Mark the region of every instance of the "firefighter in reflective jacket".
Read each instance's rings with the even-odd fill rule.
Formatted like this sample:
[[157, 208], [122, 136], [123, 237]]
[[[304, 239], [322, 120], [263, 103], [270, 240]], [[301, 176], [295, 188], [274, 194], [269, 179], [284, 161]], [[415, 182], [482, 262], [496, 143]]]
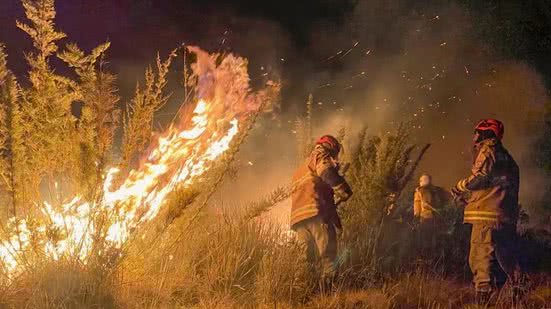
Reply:
[[351, 196], [352, 192], [349, 185], [339, 173], [336, 161], [342, 145], [332, 136], [327, 135], [320, 138], [307, 160], [298, 168], [293, 177], [293, 188], [290, 224], [292, 229], [296, 231], [299, 240], [304, 246], [307, 251], [308, 260], [313, 266], [316, 262], [316, 255], [321, 260], [322, 270], [322, 277], [332, 279], [336, 273], [337, 242], [336, 229], [341, 229], [341, 223], [336, 210], [339, 203], [345, 201]]
[[432, 185], [432, 177], [427, 174], [422, 174], [419, 180], [419, 187], [416, 188], [414, 195], [414, 218], [422, 223], [425, 222], [432, 222], [438, 215], [445, 202], [445, 193], [443, 188]]
[[519, 185], [520, 181], [518, 165], [501, 143], [504, 132], [504, 126], [500, 121], [493, 119], [486, 119], [479, 122], [475, 128], [473, 153], [474, 160], [470, 176], [459, 181], [452, 190], [455, 200], [463, 200], [466, 204], [464, 212], [464, 222], [472, 225], [469, 259], [469, 264], [473, 274], [477, 300], [481, 304], [486, 304], [489, 300], [492, 291], [501, 288], [508, 278], [514, 288], [518, 285], [517, 238], [516, 225], [519, 213], [518, 198]]
[[422, 174], [419, 180], [419, 187], [416, 188], [414, 195], [413, 212], [416, 225], [418, 224], [417, 247], [422, 258], [433, 256], [437, 249], [437, 243], [438, 233], [441, 223], [441, 212], [447, 199], [446, 193], [444, 189], [433, 185], [431, 176], [427, 174]]

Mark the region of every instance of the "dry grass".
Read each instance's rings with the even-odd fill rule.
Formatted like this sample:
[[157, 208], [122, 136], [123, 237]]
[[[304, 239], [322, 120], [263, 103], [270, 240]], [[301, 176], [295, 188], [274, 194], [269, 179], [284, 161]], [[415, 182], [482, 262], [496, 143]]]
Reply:
[[370, 289], [355, 290], [349, 291], [345, 291], [329, 295], [321, 295], [316, 297], [309, 303], [304, 306], [304, 308], [313, 309], [329, 308], [334, 309], [340, 308], [347, 309], [365, 308], [382, 309], [391, 308], [391, 304], [389, 298], [381, 289], [372, 288]]
[[[24, 274], [10, 286], [4, 286], [0, 307], [11, 308], [361, 308], [474, 308], [472, 288], [468, 282], [451, 280], [432, 271], [422, 270], [381, 279], [364, 288], [351, 288], [349, 283], [339, 282], [334, 293], [322, 294], [316, 292], [316, 277], [309, 272], [302, 258], [301, 252], [292, 239], [276, 226], [257, 220], [245, 220], [247, 213], [231, 211], [232, 213], [207, 212], [191, 225], [187, 217], [180, 217], [174, 224], [177, 228], [167, 233], [167, 237], [150, 249], [138, 243], [127, 255], [115, 273], [104, 272], [106, 269], [66, 262], [58, 262], [44, 265], [33, 272]], [[544, 308], [551, 300], [551, 287], [546, 275], [532, 277], [532, 288], [525, 298], [524, 308]], [[496, 308], [511, 308], [510, 290], [506, 287], [496, 299]], [[185, 235], [173, 234], [185, 227]]]
[[436, 275], [422, 272], [408, 274], [403, 276], [393, 284], [387, 284], [385, 289], [389, 295], [391, 295], [390, 299], [392, 304], [401, 308], [460, 308], [468, 297], [471, 290], [469, 286], [448, 280]]
[[265, 222], [243, 219], [248, 217], [246, 213], [232, 211], [232, 214], [221, 213], [202, 216], [190, 226], [188, 218], [184, 217], [178, 218], [172, 231], [179, 231], [186, 226], [185, 236], [171, 233], [154, 249], [143, 251], [143, 246], [135, 246], [144, 253], [140, 255], [138, 250], [130, 252], [121, 269], [120, 276], [124, 278], [125, 286], [117, 296], [117, 300], [126, 307], [137, 308], [152, 308], [176, 306], [191, 307], [211, 307], [223, 304], [233, 303], [240, 307], [260, 304], [299, 303], [308, 297], [311, 291], [311, 282], [304, 263], [300, 262], [300, 253], [294, 241], [287, 239], [285, 234], [277, 227]]
[[105, 276], [98, 270], [87, 266], [66, 261], [60, 261], [58, 262], [51, 262], [37, 267], [31, 272], [21, 275], [6, 292], [3, 299], [7, 308], [111, 308], [115, 306], [114, 299], [112, 296], [113, 288], [109, 280], [105, 280]]
[[[240, 210], [220, 211], [210, 202], [211, 195], [227, 176], [228, 167], [256, 120], [256, 113], [220, 165], [201, 185], [203, 191], [175, 192], [174, 202], [166, 210], [165, 222], [160, 218], [144, 228], [123, 249], [99, 253], [84, 263], [68, 256], [57, 261], [44, 257], [43, 251], [32, 248], [32, 266], [16, 278], [7, 278], [0, 270], [0, 308], [464, 308], [473, 302], [469, 282], [451, 280], [440, 273], [417, 270], [411, 265], [412, 254], [395, 251], [411, 241], [411, 231], [404, 221], [395, 220], [395, 205], [415, 171], [417, 160], [411, 158], [414, 150], [404, 129], [382, 136], [368, 136], [365, 130], [359, 137], [359, 147], [347, 152], [351, 166], [348, 176], [355, 192], [354, 197], [341, 208], [345, 229], [341, 240], [343, 272], [337, 281], [334, 293], [320, 294], [316, 273], [310, 271], [302, 251], [289, 233], [265, 220], [256, 219], [258, 215], [289, 195], [290, 188], [285, 186], [278, 188], [265, 198]], [[175, 54], [171, 54], [165, 62], [157, 61], [156, 71], [147, 69], [145, 86], [137, 88], [136, 96], [126, 116], [122, 166], [129, 167], [149, 143], [154, 114], [168, 99], [164, 91], [169, 65]], [[45, 60], [37, 56], [32, 63], [34, 70], [55, 81], [49, 90], [32, 89], [37, 102], [71, 102], [73, 85], [85, 86], [84, 81], [61, 83], [51, 70], [39, 70]], [[541, 308], [551, 303], [551, 288], [546, 276], [533, 279], [533, 287], [526, 297], [526, 308]], [[116, 97], [110, 79], [102, 93], [98, 83], [87, 83], [90, 92], [83, 99], [89, 103], [101, 102], [114, 118]], [[297, 122], [299, 156], [303, 157], [312, 148], [312, 96], [307, 103], [307, 116]], [[46, 14], [34, 15], [35, 20], [48, 23], [49, 35], [43, 38], [49, 57], [55, 50], [58, 33], [53, 28], [53, 1], [29, 1], [25, 4], [41, 4]], [[460, 245], [464, 232], [459, 229], [446, 234], [444, 264], [456, 266], [465, 254], [465, 247]], [[15, 82], [5, 64], [5, 55], [0, 48], [0, 94], [3, 102], [12, 102], [9, 106], [16, 107]], [[17, 155], [17, 132], [11, 133], [2, 121], [0, 128], [0, 152], [5, 153], [9, 147]], [[100, 54], [94, 57], [82, 55], [74, 47], [72, 56], [66, 53], [64, 59], [75, 66], [85, 60], [89, 68], [88, 75], [95, 76], [97, 68], [93, 67]], [[106, 130], [107, 141], [99, 147], [102, 156], [111, 143], [116, 122], [98, 120], [100, 114], [88, 116]], [[2, 179], [15, 196], [18, 189], [13, 182], [11, 170], [21, 162], [4, 162], [0, 162]], [[510, 308], [510, 293], [506, 288], [497, 299], [498, 308]], [[32, 230], [33, 244], [39, 245], [41, 237], [51, 237], [54, 233]], [[0, 120], [19, 117], [13, 110], [1, 109]], [[58, 160], [53, 167], [65, 167], [66, 161]], [[458, 213], [450, 212], [450, 222], [455, 222]], [[51, 130], [37, 130], [48, 138]], [[67, 107], [63, 115], [73, 121]], [[7, 133], [12, 134], [13, 144], [8, 143]], [[28, 259], [29, 255], [21, 254], [21, 261]], [[55, 90], [64, 90], [63, 99]], [[98, 142], [96, 137], [88, 136], [89, 140]], [[58, 149], [63, 139], [52, 148]], [[54, 151], [46, 151], [48, 159]], [[43, 115], [37, 123], [42, 124]]]

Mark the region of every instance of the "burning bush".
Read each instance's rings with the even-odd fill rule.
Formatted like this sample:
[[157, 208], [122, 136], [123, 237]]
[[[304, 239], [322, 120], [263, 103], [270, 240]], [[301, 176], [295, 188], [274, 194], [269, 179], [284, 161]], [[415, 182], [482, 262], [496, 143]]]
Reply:
[[[2, 186], [11, 211], [2, 222], [2, 240], [0, 244], [1, 273], [5, 282], [11, 282], [24, 272], [31, 272], [48, 261], [63, 262], [85, 268], [104, 267], [106, 276], [117, 265], [135, 231], [140, 230], [140, 235], [147, 234], [147, 224], [154, 221], [174, 192], [192, 192], [178, 208], [183, 209], [197, 197], [204, 205], [221, 179], [213, 172], [210, 176], [218, 179], [211, 182], [212, 187], [205, 185], [207, 171], [215, 167], [223, 170], [231, 160], [265, 103], [277, 95], [278, 85], [272, 82], [265, 90], [254, 92], [250, 89], [246, 60], [232, 55], [211, 55], [195, 47], [186, 48], [198, 58], [192, 65], [188, 83], [192, 90], [191, 95], [183, 100], [184, 104], [176, 122], [151, 140], [153, 115], [166, 103], [168, 96], [165, 92], [166, 76], [176, 52], [172, 52], [165, 62], [157, 59], [156, 71], [148, 67], [145, 76], [145, 87], [137, 87], [135, 96], [128, 108], [124, 118], [122, 160], [114, 167], [107, 169], [119, 113], [113, 75], [105, 72], [101, 60], [109, 46], [107, 42], [86, 54], [74, 44], [69, 44], [63, 52], [56, 54], [58, 43], [66, 35], [55, 30], [53, 1], [22, 1], [30, 23], [17, 25], [33, 39], [36, 52], [28, 54], [30, 87], [22, 87], [7, 68], [5, 51], [0, 48], [1, 130], [0, 138]], [[76, 80], [56, 74], [50, 62], [54, 56], [62, 60], [79, 76]], [[79, 118], [71, 112], [75, 104], [82, 106]]]

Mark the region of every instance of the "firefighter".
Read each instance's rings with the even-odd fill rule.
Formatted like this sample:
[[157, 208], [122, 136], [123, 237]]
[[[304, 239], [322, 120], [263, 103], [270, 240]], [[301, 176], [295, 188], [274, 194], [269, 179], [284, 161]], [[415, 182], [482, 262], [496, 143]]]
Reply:
[[519, 213], [518, 196], [520, 179], [518, 166], [513, 158], [501, 143], [504, 133], [504, 126], [500, 121], [493, 119], [486, 119], [481, 121], [476, 125], [473, 140], [473, 162], [470, 176], [459, 181], [452, 191], [454, 198], [465, 202], [464, 217], [464, 223], [472, 225], [470, 245], [469, 263], [473, 276], [477, 302], [484, 305], [488, 303], [493, 292], [501, 288], [506, 280], [510, 280], [514, 291], [518, 291], [519, 275], [517, 259], [517, 238], [516, 225]]
[[434, 186], [432, 183], [432, 177], [428, 174], [422, 174], [419, 180], [419, 187], [416, 188], [414, 195], [414, 218], [421, 223], [428, 223], [433, 222], [440, 212], [445, 202], [444, 191], [441, 187]]
[[443, 188], [432, 185], [432, 177], [428, 174], [422, 174], [419, 180], [419, 187], [416, 188], [414, 195], [413, 212], [415, 225], [418, 226], [417, 241], [417, 246], [421, 256], [426, 259], [435, 253], [437, 249], [438, 232], [441, 224], [441, 212], [446, 201], [445, 192]]
[[299, 242], [304, 245], [310, 265], [316, 265], [316, 255], [320, 259], [322, 270], [322, 278], [327, 282], [334, 278], [337, 268], [336, 262], [337, 252], [337, 229], [342, 229], [340, 219], [337, 213], [337, 205], [349, 199], [352, 193], [350, 186], [340, 174], [337, 159], [341, 146], [336, 138], [326, 134], [317, 141], [315, 147], [307, 159], [296, 171], [293, 177], [293, 187], [290, 226], [297, 234]]

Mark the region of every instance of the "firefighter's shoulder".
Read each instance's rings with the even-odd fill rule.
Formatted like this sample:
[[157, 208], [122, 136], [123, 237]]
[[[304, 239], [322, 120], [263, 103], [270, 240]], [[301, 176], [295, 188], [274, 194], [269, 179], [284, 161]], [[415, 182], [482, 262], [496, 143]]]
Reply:
[[483, 145], [480, 150], [473, 164], [472, 171], [473, 175], [476, 175], [478, 173], [482, 173], [487, 174], [492, 167], [494, 162], [496, 161], [495, 156], [495, 148], [491, 145]]

